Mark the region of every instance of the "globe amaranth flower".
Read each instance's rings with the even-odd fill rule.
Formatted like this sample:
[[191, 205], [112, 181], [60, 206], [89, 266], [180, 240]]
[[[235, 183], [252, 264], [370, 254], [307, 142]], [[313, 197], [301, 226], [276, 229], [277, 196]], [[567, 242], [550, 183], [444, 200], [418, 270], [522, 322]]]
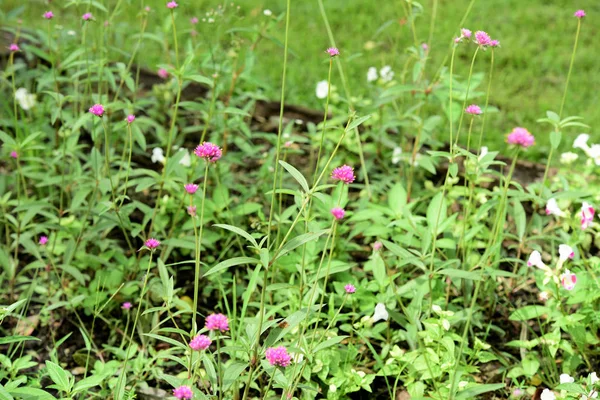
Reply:
[[286, 348], [283, 345], [278, 347], [271, 347], [266, 350], [265, 356], [268, 362], [273, 366], [285, 367], [289, 366], [291, 361], [291, 357], [288, 353]]
[[196, 216], [197, 208], [196, 206], [192, 205], [191, 205], [187, 207], [187, 211], [190, 216], [194, 217]]
[[489, 46], [494, 48], [499, 47], [500, 47], [500, 43], [499, 41], [494, 39], [490, 41]]
[[121, 307], [123, 309], [127, 310], [131, 309], [132, 305], [132, 303], [130, 302], [124, 302]]
[[373, 245], [373, 250], [376, 251], [380, 251], [383, 246], [383, 245], [380, 241], [376, 241]]
[[205, 142], [200, 145], [196, 147], [194, 151], [195, 155], [201, 158], [204, 158], [209, 161], [214, 162], [220, 159], [222, 155], [222, 151], [220, 147], [212, 143], [209, 142]]
[[469, 114], [474, 115], [478, 115], [482, 114], [482, 112], [481, 108], [477, 105], [476, 105], [472, 104], [474, 105], [469, 105], [465, 110], [466, 113]]
[[471, 30], [464, 28], [462, 28], [461, 31], [461, 37], [469, 39], [470, 37], [471, 39], [472, 34]]
[[20, 49], [18, 45], [14, 43], [12, 43], [11, 45], [10, 43], [9, 50], [11, 52], [15, 52], [20, 51]]
[[45, 246], [46, 245], [48, 241], [48, 237], [46, 236], [41, 236], [39, 240], [39, 243], [41, 246]]
[[577, 10], [574, 14], [574, 16], [580, 19], [581, 19], [586, 16], [586, 14], [584, 10], [580, 9], [581, 10]]
[[490, 46], [492, 40], [488, 34], [486, 32], [482, 31], [478, 31], [476, 32], [475, 33], [475, 41], [478, 45], [483, 47], [488, 46]]
[[212, 341], [207, 335], [198, 335], [192, 339], [189, 344], [189, 346], [191, 349], [196, 351], [205, 350], [211, 345]]
[[534, 144], [535, 140], [534, 136], [526, 129], [521, 127], [517, 127], [507, 136], [507, 141], [509, 144], [516, 145], [520, 146], [524, 148], [528, 148]]
[[560, 244], [558, 250], [559, 254], [559, 258], [561, 262], [565, 262], [569, 259], [573, 259], [574, 257], [574, 253], [573, 248], [565, 244]]
[[168, 2], [166, 6], [168, 7], [166, 8], [173, 9], [178, 7], [178, 5], [175, 1], [172, 1]]
[[157, 75], [162, 79], [166, 79], [170, 76], [169, 75], [168, 71], [163, 68], [161, 68], [157, 71]]
[[190, 387], [186, 385], [183, 385], [173, 390], [173, 396], [181, 400], [188, 400], [192, 399], [193, 395], [193, 391]]
[[550, 199], [549, 199], [546, 205], [546, 210], [545, 208], [546, 215], [553, 215], [559, 217], [564, 217], [566, 214], [560, 209], [556, 200], [556, 199], [552, 198]]
[[145, 241], [145, 247], [146, 247], [151, 250], [156, 249], [160, 244], [160, 243], [157, 239], [153, 238], [149, 238], [149, 239]]
[[89, 13], [86, 13], [82, 15], [82, 19], [85, 21], [89, 21], [89, 20], [93, 19], [93, 15], [92, 14], [88, 12]]
[[560, 280], [562, 285], [565, 289], [569, 291], [574, 289], [577, 280], [576, 275], [572, 273], [567, 269], [562, 275], [561, 273]]
[[348, 284], [344, 286], [344, 289], [347, 294], [351, 294], [355, 293], [356, 289], [356, 287], [355, 286], [351, 284]]
[[187, 193], [190, 194], [195, 194], [198, 189], [198, 185], [190, 183], [185, 185], [184, 186], [184, 187]]
[[44, 18], [50, 20], [48, 19], [52, 19], [54, 16], [54, 15], [52, 11], [48, 11], [43, 14], [43, 16]]
[[336, 208], [332, 208], [330, 212], [334, 217], [336, 220], [340, 220], [344, 217], [345, 213], [345, 211], [344, 209], [339, 207], [334, 207]]
[[343, 165], [334, 169], [331, 176], [333, 180], [340, 181], [347, 184], [354, 182], [355, 178], [354, 172], [353, 168], [347, 165]]
[[581, 229], [584, 230], [588, 228], [591, 224], [593, 221], [595, 213], [595, 210], [593, 206], [586, 202], [583, 202], [580, 216], [581, 218]]
[[208, 330], [214, 331], [217, 330], [224, 332], [229, 330], [228, 319], [225, 315], [219, 313], [217, 314], [212, 314], [206, 317], [205, 326]]
[[134, 121], [136, 117], [134, 116], [136, 115], [130, 114], [132, 115], [128, 115], [126, 119], [127, 123], [130, 124]]
[[199, 21], [197, 17], [193, 17], [190, 19], [190, 23], [194, 25], [198, 23]]
[[10, 157], [16, 159], [18, 158], [18, 154], [17, 152], [13, 150], [13, 151], [10, 152]]
[[326, 51], [329, 55], [331, 57], [339, 56], [340, 54], [339, 50], [338, 49], [334, 47], [331, 47], [326, 50]]
[[102, 117], [105, 111], [104, 107], [100, 104], [94, 104], [89, 110], [89, 112], [99, 117]]

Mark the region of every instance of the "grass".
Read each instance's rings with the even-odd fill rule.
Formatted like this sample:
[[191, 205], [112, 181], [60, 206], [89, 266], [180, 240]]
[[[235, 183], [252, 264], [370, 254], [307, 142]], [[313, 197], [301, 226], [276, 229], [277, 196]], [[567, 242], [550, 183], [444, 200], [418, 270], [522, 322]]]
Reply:
[[[536, 123], [537, 119], [545, 116], [545, 110], [559, 110], [578, 20], [571, 15], [578, 8], [586, 9], [588, 17], [584, 20], [571, 84], [563, 116], [586, 115], [585, 123], [593, 127], [599, 125], [600, 117], [595, 108], [599, 101], [600, 69], [597, 58], [600, 46], [595, 39], [600, 30], [594, 19], [600, 12], [600, 4], [594, 0], [579, 0], [576, 4], [569, 0], [492, 0], [476, 0], [465, 26], [473, 30], [486, 30], [491, 36], [500, 40], [502, 48], [498, 50], [490, 104], [500, 111], [489, 119], [485, 142], [494, 150], [503, 150], [504, 135], [515, 126], [525, 126], [536, 136], [538, 144], [529, 154], [528, 158], [541, 159], [549, 150], [548, 127]], [[401, 26], [400, 21], [406, 17], [401, 0], [388, 2], [328, 0], [325, 5], [338, 46], [341, 50], [351, 91], [355, 96], [366, 94], [370, 89], [366, 82], [367, 67], [391, 65], [398, 74], [408, 54], [393, 52], [397, 48], [405, 48], [414, 41], [409, 22]], [[315, 98], [315, 84], [327, 77], [327, 62], [323, 52], [329, 43], [316, 1], [299, 1], [292, 5], [290, 46], [291, 54], [288, 65], [288, 102], [322, 109], [324, 101]], [[260, 43], [253, 68], [245, 72], [263, 89], [265, 97], [276, 100], [280, 92], [282, 47], [284, 22], [280, 20], [275, 37]], [[468, 5], [469, 0], [439, 1], [430, 52], [431, 58], [428, 69], [429, 79], [447, 55], [449, 41], [458, 31], [458, 25]], [[281, 15], [285, 8], [285, 0], [270, 1], [241, 0], [234, 3], [241, 6], [240, 21], [228, 21], [243, 27], [253, 23], [247, 20], [265, 18], [262, 13], [265, 8], [271, 9], [275, 15]], [[4, 13], [19, 8], [26, 26], [36, 20], [46, 5], [45, 1], [33, 0], [26, 6], [14, 0], [0, 0]], [[195, 14], [200, 17], [210, 8], [223, 2], [180, 0], [187, 13], [179, 15], [180, 35], [185, 35], [190, 25], [188, 19]], [[417, 43], [428, 41], [432, 0], [423, 0], [424, 13], [417, 17]], [[151, 68], [165, 62], [161, 45], [147, 40], [142, 63]], [[165, 1], [153, 0], [121, 2], [122, 13], [131, 14], [132, 24], [142, 4], [155, 8], [164, 7]], [[467, 76], [471, 54], [458, 51], [455, 73], [463, 78]], [[154, 32], [168, 30], [168, 22], [160, 20], [155, 13], [148, 30]], [[488, 72], [489, 54], [483, 54], [475, 63], [475, 72]], [[572, 130], [566, 134], [561, 151], [567, 151], [579, 130]], [[210, 37], [216, 25], [205, 24], [205, 34]], [[341, 89], [339, 78], [334, 70], [333, 83]], [[367, 50], [365, 44], [374, 43], [374, 48]], [[103, 1], [114, 8], [115, 1]], [[483, 96], [475, 102], [484, 103]], [[442, 139], [447, 134], [439, 131]]]

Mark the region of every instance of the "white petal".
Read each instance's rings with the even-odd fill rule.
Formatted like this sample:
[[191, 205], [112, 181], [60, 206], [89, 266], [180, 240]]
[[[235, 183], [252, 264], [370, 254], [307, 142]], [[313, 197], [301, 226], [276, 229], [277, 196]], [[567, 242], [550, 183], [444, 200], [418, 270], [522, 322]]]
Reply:
[[383, 303], [377, 303], [376, 307], [375, 308], [374, 314], [372, 318], [372, 322], [376, 322], [380, 320], [388, 321], [389, 315]]
[[556, 400], [556, 397], [553, 392], [548, 389], [544, 389], [542, 393], [541, 392], [540, 400]]
[[589, 140], [590, 136], [587, 134], [581, 133], [583, 134], [578, 135], [573, 144], [573, 147], [576, 148], [586, 149], [588, 148], [587, 141]]
[[561, 374], [559, 378], [560, 382], [560, 384], [567, 383], [573, 383], [575, 379], [568, 374]]
[[572, 258], [573, 253], [573, 249], [569, 246], [565, 244], [560, 244], [559, 247], [558, 252], [559, 250], [559, 256], [560, 260], [564, 262], [565, 261], [570, 258]]
[[327, 96], [329, 90], [327, 81], [321, 81], [317, 83], [316, 90], [316, 97], [320, 99], [325, 99]]

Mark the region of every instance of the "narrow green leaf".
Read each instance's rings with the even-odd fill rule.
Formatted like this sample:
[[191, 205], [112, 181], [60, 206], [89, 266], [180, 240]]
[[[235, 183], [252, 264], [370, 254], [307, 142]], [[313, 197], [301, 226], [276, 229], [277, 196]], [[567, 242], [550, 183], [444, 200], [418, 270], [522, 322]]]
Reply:
[[260, 260], [254, 258], [248, 257], [236, 257], [221, 262], [216, 265], [207, 271], [203, 276], [206, 277], [227, 269], [233, 266], [244, 264], [250, 264], [254, 265], [260, 263]]
[[310, 189], [309, 188], [308, 183], [305, 178], [296, 168], [289, 164], [284, 161], [280, 160], [279, 162], [294, 178], [300, 185], [304, 190], [304, 191], [308, 193]]

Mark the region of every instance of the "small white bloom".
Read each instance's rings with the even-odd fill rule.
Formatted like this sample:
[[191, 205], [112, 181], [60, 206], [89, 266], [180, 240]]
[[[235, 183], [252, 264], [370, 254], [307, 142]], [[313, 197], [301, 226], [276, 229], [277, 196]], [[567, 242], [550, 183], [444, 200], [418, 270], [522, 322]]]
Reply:
[[556, 397], [553, 392], [548, 389], [544, 389], [542, 393], [541, 392], [540, 400], [556, 400]]
[[35, 106], [36, 102], [36, 98], [35, 94], [30, 94], [26, 88], [20, 88], [16, 90], [14, 95], [21, 108], [27, 111]]
[[536, 250], [531, 253], [527, 263], [528, 266], [535, 266], [541, 269], [545, 269], [547, 268], [545, 264], [543, 263], [540, 252]]
[[600, 380], [597, 375], [596, 372], [593, 372], [589, 374], [590, 384], [593, 385]]
[[393, 164], [397, 164], [400, 162], [402, 153], [402, 148], [398, 147], [395, 147], [393, 150], [392, 156], [392, 160], [391, 160]]
[[317, 83], [316, 88], [316, 97], [320, 99], [324, 99], [326, 98], [328, 94], [329, 88], [328, 82], [324, 80]]
[[212, 18], [208, 18], [207, 22], [210, 23], [214, 23], [214, 19]]
[[565, 244], [561, 244], [558, 249], [559, 255], [560, 260], [563, 262], [574, 257], [574, 254], [573, 249], [569, 246]]
[[463, 388], [467, 386], [468, 384], [468, 382], [466, 381], [461, 381], [458, 383], [458, 387], [462, 389]]
[[189, 152], [186, 149], [180, 148], [179, 151], [185, 151], [185, 155], [183, 157], [179, 162], [179, 164], [184, 166], [186, 167], [190, 167], [191, 165], [191, 160]]
[[378, 75], [377, 68], [375, 67], [371, 67], [368, 69], [367, 76], [367, 81], [370, 82], [376, 81], [378, 79]]
[[576, 153], [570, 152], [566, 152], [561, 154], [560, 161], [563, 164], [567, 165], [571, 164], [578, 159], [578, 155]]
[[375, 308], [374, 314], [372, 317], [372, 321], [373, 323], [377, 322], [381, 320], [387, 321], [389, 317], [389, 315], [384, 304], [382, 303], [377, 303], [376, 307]]
[[394, 77], [394, 73], [392, 70], [391, 66], [387, 65], [382, 68], [381, 67], [380, 74], [381, 78], [384, 82], [388, 82], [392, 80]]
[[439, 305], [435, 304], [433, 304], [432, 307], [432, 311], [439, 314], [442, 310], [442, 309]]
[[550, 199], [549, 199], [546, 205], [546, 210], [545, 210], [547, 215], [554, 215], [560, 217], [564, 217], [565, 213], [560, 209], [556, 200], [556, 199], [552, 198]]
[[582, 395], [581, 400], [588, 400], [598, 398], [598, 392], [594, 390], [593, 390], [587, 395]]
[[573, 383], [575, 379], [568, 374], [564, 373], [559, 376], [560, 384], [567, 383]]
[[151, 160], [153, 163], [157, 163], [158, 162], [163, 164], [165, 163], [165, 159], [163, 149], [158, 147], [157, 147], [153, 149], [152, 153]]
[[484, 146], [482, 146], [481, 149], [480, 154], [478, 158], [480, 160], [486, 155], [488, 154], [488, 147]]
[[583, 134], [578, 135], [573, 144], [573, 148], [579, 148], [585, 150], [589, 149], [589, 147], [587, 143], [590, 137], [588, 134], [587, 134], [581, 133]]
[[263, 12], [264, 15], [267, 16], [272, 16], [272, 11], [268, 9], [265, 9]]
[[73, 30], [69, 30], [68, 32], [67, 30], [67, 34], [70, 36], [75, 36], [76, 34], [77, 33]]
[[335, 393], [337, 390], [337, 386], [333, 384], [332, 383], [329, 387], [329, 391], [332, 393]]
[[538, 294], [538, 296], [539, 300], [544, 302], [548, 300], [549, 296], [547, 292], [545, 291], [543, 291]]

